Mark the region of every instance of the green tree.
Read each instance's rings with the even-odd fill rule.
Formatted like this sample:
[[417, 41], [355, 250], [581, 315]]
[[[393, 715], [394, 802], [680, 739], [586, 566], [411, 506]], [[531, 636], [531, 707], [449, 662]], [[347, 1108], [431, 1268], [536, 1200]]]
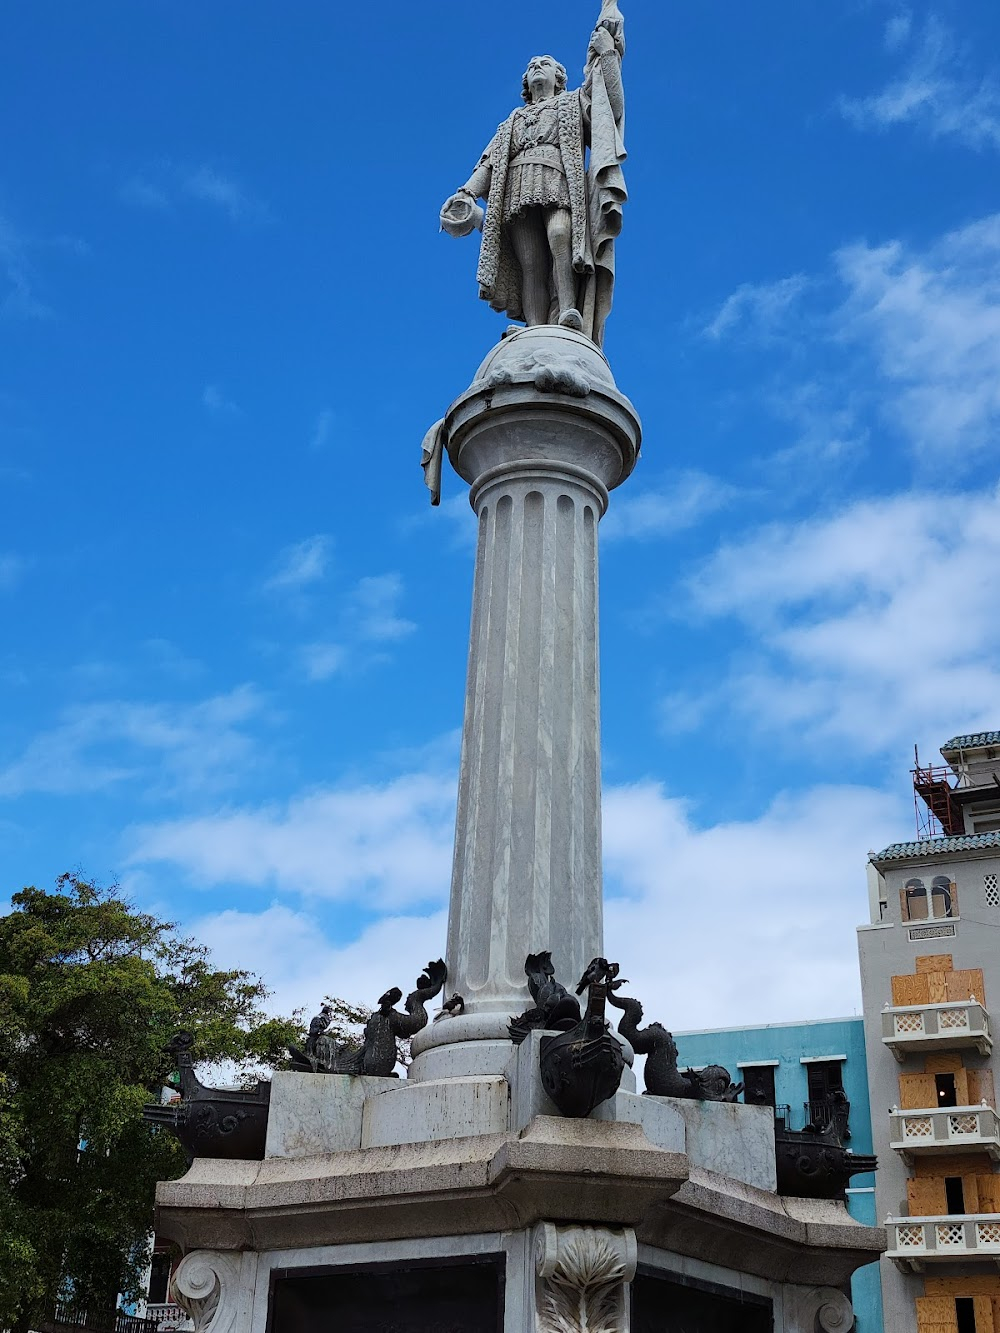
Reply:
[[163, 1049], [178, 1028], [193, 1031], [199, 1061], [232, 1061], [242, 1074], [283, 1063], [288, 1043], [303, 1040], [300, 1022], [266, 1016], [262, 1006], [268, 992], [252, 973], [215, 969], [204, 946], [178, 935], [173, 924], [135, 910], [114, 888], [105, 890], [65, 874], [52, 893], [29, 887], [12, 898], [13, 911], [0, 918], [0, 1328], [23, 1330], [45, 1305], [58, 1297], [109, 1317], [119, 1292], [134, 1297], [146, 1259], [156, 1180], [178, 1177], [186, 1166], [177, 1140], [141, 1120], [142, 1105], [173, 1075], [175, 1062]]

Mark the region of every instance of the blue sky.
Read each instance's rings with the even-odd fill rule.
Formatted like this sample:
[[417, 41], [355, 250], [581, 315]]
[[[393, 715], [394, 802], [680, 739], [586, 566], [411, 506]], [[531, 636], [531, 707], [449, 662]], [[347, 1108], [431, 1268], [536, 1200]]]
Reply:
[[[333, 992], [368, 1001], [442, 951], [471, 584], [472, 519], [458, 478], [446, 477], [442, 510], [428, 509], [418, 466], [420, 441], [499, 336], [504, 322], [476, 300], [474, 246], [439, 235], [436, 214], [516, 100], [528, 57], [549, 50], [579, 72], [597, 2], [542, 0], [532, 6], [271, 4], [35, 3], [0, 13], [0, 117], [8, 129], [0, 175], [0, 858], [5, 892], [79, 868], [204, 936], [222, 959], [260, 969], [286, 1009]], [[602, 536], [602, 643], [608, 948], [662, 1019], [680, 1028], [850, 1013], [858, 1004], [854, 926], [866, 918], [865, 853], [914, 828], [907, 773], [915, 741], [927, 757], [952, 733], [1000, 724], [1000, 514], [996, 438], [1000, 400], [1000, 9], [982, 0], [932, 4], [629, 0], [629, 193], [607, 354], [646, 427], [642, 465], [614, 499]]]

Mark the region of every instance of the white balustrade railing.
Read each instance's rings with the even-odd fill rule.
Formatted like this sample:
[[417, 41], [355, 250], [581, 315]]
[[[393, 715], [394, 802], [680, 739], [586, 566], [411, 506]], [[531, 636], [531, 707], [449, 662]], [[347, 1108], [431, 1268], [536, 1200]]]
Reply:
[[1000, 1214], [970, 1214], [956, 1216], [888, 1218], [886, 1222], [888, 1243], [887, 1256], [906, 1270], [919, 1271], [928, 1263], [974, 1260], [980, 1257], [995, 1264], [1000, 1258]]
[[974, 1150], [987, 1152], [995, 1159], [1000, 1159], [1000, 1117], [994, 1109], [984, 1103], [978, 1106], [937, 1107], [907, 1110], [893, 1109], [890, 1119], [890, 1146], [905, 1156]]

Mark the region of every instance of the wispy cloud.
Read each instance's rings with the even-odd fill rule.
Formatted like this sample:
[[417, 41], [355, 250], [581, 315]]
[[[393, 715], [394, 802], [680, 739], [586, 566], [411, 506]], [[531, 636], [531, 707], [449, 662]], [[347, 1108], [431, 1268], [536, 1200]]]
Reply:
[[313, 426], [309, 442], [310, 450], [321, 451], [333, 440], [336, 416], [332, 409], [324, 408], [319, 413]]
[[221, 417], [234, 417], [242, 415], [241, 410], [235, 402], [226, 396], [219, 386], [214, 384], [207, 384], [204, 389], [202, 395], [202, 404], [211, 414]]
[[134, 176], [124, 182], [119, 191], [119, 199], [128, 205], [153, 211], [162, 211], [169, 208], [170, 200], [166, 189], [141, 176]]
[[924, 131], [933, 138], [952, 138], [976, 150], [1000, 148], [1000, 82], [995, 71], [973, 72], [970, 56], [959, 48], [950, 32], [937, 16], [931, 14], [917, 36], [908, 15], [896, 16], [886, 28], [885, 41], [890, 51], [909, 51], [909, 58], [902, 72], [877, 93], [859, 98], [841, 98], [841, 113], [857, 127], [883, 129], [908, 124]]
[[223, 212], [235, 223], [267, 221], [269, 214], [268, 207], [234, 176], [208, 163], [194, 165], [163, 161], [127, 178], [119, 188], [118, 197], [125, 205], [152, 212], [165, 212], [180, 205], [186, 198]]
[[732, 504], [739, 494], [737, 488], [718, 478], [696, 471], [686, 471], [672, 477], [669, 486], [615, 495], [601, 528], [602, 540], [648, 539], [670, 537], [691, 529], [708, 517]]
[[16, 229], [8, 219], [0, 213], [0, 272], [5, 280], [0, 290], [0, 316], [9, 318], [42, 319], [49, 317], [52, 313], [49, 307], [37, 294], [37, 281], [29, 255], [32, 243]]
[[126, 780], [142, 780], [152, 793], [204, 790], [228, 786], [251, 762], [255, 746], [246, 726], [263, 714], [263, 697], [249, 685], [193, 704], [110, 701], [68, 708], [54, 727], [37, 735], [18, 756], [0, 768], [0, 796], [13, 797], [34, 791], [65, 795], [97, 791]]
[[796, 274], [769, 283], [753, 284], [742, 284], [725, 301], [703, 331], [706, 337], [716, 341], [741, 329], [748, 330], [759, 338], [787, 332], [788, 316], [810, 285], [806, 275]]
[[[783, 1020], [848, 1012], [859, 1006], [854, 927], [866, 917], [865, 852], [894, 838], [907, 812], [902, 802], [875, 789], [849, 786], [779, 793], [759, 817], [716, 824], [698, 822], [689, 806], [653, 781], [607, 788], [604, 806], [604, 843], [608, 896], [605, 909], [608, 950], [627, 967], [631, 993], [641, 996], [649, 1015], [677, 1028]], [[256, 968], [273, 988], [276, 1009], [310, 1008], [332, 988], [349, 999], [371, 1002], [389, 983], [406, 987], [424, 961], [443, 952], [446, 924], [443, 908], [451, 854], [455, 776], [410, 772], [380, 785], [322, 790], [276, 806], [132, 830], [132, 865], [153, 876], [161, 865], [188, 876], [205, 889], [237, 885], [246, 903], [262, 892], [273, 899], [257, 913], [248, 907], [201, 916], [193, 927], [221, 961]], [[369, 903], [383, 917], [343, 944], [323, 938], [321, 901]], [[704, 955], [698, 942], [711, 937], [714, 985], [703, 987]], [[663, 968], [662, 941], [669, 936], [679, 944], [671, 968]], [[757, 962], [752, 995], [745, 988], [746, 956]]]
[[[779, 326], [779, 308], [786, 310], [789, 331], [800, 331], [782, 382], [771, 393], [776, 416], [808, 406], [808, 437], [827, 440], [836, 453], [855, 450], [865, 437], [861, 403], [897, 429], [926, 467], [951, 470], [967, 465], [995, 440], [1000, 424], [1000, 213], [966, 225], [921, 249], [895, 239], [880, 245], [861, 240], [834, 253], [829, 272], [811, 283], [814, 299], [809, 313], [793, 310], [791, 304], [771, 306], [760, 337], [765, 343]], [[756, 331], [756, 307], [740, 301], [732, 318], [724, 320], [719, 337], [731, 336], [741, 327], [749, 337]], [[823, 350], [822, 369], [804, 364], [800, 352], [803, 345]], [[826, 422], [820, 419], [823, 412], [836, 415]]]
[[324, 579], [328, 571], [332, 550], [332, 540], [328, 535], [319, 534], [286, 547], [279, 555], [274, 571], [263, 583], [263, 591], [276, 593], [300, 592]]
[[363, 640], [373, 642], [387, 642], [397, 640], [410, 634], [416, 629], [415, 623], [398, 615], [398, 608], [403, 592], [403, 582], [398, 572], [384, 575], [363, 578], [359, 582], [351, 598], [351, 617], [357, 636]]
[[[993, 574], [1000, 559], [1000, 493], [908, 494], [858, 502], [824, 519], [770, 525], [719, 549], [688, 583], [694, 609], [703, 617], [741, 622], [750, 633], [721, 686], [696, 693], [693, 702], [736, 715], [741, 724], [775, 735], [843, 744], [862, 755], [895, 753], [917, 738], [929, 751], [947, 734], [996, 726], [1000, 691], [1000, 585]], [[670, 708], [685, 704], [683, 697], [669, 701]]]
[[230, 811], [217, 815], [137, 828], [133, 833], [132, 864], [167, 862], [179, 867], [202, 885], [238, 884], [342, 901], [368, 899], [384, 910], [415, 903], [441, 903], [447, 892], [453, 832], [455, 785], [454, 778], [413, 773], [383, 784], [317, 791], [279, 805]]
[[334, 642], [316, 642], [304, 646], [301, 650], [301, 658], [306, 677], [310, 682], [325, 682], [341, 672], [349, 662], [349, 652], [345, 645]]
[[266, 212], [264, 206], [257, 200], [235, 179], [208, 165], [202, 165], [183, 177], [181, 184], [183, 190], [193, 198], [220, 208], [228, 214], [233, 221], [261, 218]]

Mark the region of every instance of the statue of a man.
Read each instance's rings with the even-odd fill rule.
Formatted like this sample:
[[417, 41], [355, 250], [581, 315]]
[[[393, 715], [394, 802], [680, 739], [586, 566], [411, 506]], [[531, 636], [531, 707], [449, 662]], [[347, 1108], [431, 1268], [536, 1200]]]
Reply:
[[[614, 242], [621, 229], [623, 205], [627, 198], [624, 177], [624, 94], [620, 67], [624, 53], [624, 22], [616, 0], [603, 0], [602, 14], [590, 42], [583, 87], [568, 92], [566, 68], [550, 56], [534, 57], [522, 80], [524, 104], [500, 125], [469, 180], [446, 202], [441, 214], [442, 227], [454, 236], [468, 235], [478, 225], [483, 231], [478, 277], [481, 298], [513, 319], [531, 326], [556, 324], [585, 333], [600, 347], [611, 306], [615, 273]], [[485, 215], [476, 201], [486, 201]]]

